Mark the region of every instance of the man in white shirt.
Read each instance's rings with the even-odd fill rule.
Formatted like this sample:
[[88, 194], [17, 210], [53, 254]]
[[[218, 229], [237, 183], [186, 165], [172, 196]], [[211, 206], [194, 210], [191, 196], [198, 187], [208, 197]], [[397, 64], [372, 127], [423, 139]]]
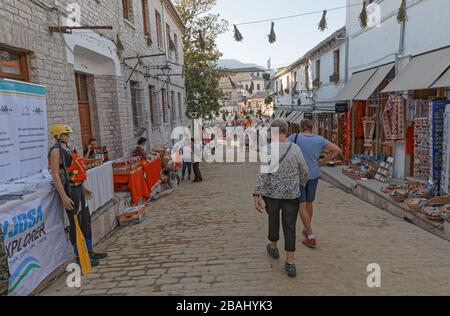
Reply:
[[195, 144], [195, 140], [193, 138], [192, 140], [194, 151], [194, 158], [193, 165], [194, 177], [195, 177], [193, 182], [196, 183], [202, 182], [203, 180], [199, 167], [201, 162], [203, 161], [203, 143]]
[[188, 180], [190, 180], [192, 171], [192, 145], [188, 143], [187, 141], [185, 145], [182, 149], [182, 159], [183, 163], [182, 176], [182, 181], [184, 181], [185, 177], [186, 169], [188, 172]]

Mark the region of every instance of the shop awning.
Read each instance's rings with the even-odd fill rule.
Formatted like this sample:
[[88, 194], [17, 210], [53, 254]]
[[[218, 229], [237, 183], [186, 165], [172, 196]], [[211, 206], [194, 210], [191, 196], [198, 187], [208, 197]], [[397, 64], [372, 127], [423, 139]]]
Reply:
[[287, 120], [285, 121], [291, 122], [292, 118], [296, 116], [295, 115], [298, 113], [296, 112], [291, 112], [285, 119]]
[[301, 116], [302, 112], [299, 112], [297, 111], [293, 113], [296, 114], [292, 116], [289, 121], [291, 123], [295, 123], [298, 117]]
[[439, 88], [450, 87], [450, 67], [444, 74], [432, 87], [433, 88]]
[[414, 57], [409, 63], [396, 77], [382, 92], [383, 93], [412, 90], [428, 89], [432, 87], [433, 83], [439, 78], [450, 65], [450, 48], [447, 48]]
[[378, 68], [373, 68], [375, 69], [370, 69], [362, 72], [354, 73], [352, 77], [347, 83], [343, 89], [338, 95], [334, 101], [349, 101], [354, 99], [376, 72]]
[[370, 96], [374, 93], [381, 83], [387, 76], [392, 70], [395, 66], [394, 63], [390, 63], [392, 64], [385, 65], [378, 68], [375, 73], [354, 99], [357, 100], [369, 100]]
[[304, 118], [304, 112], [300, 112], [300, 114], [296, 117], [294, 122], [292, 123], [296, 124], [300, 124]]

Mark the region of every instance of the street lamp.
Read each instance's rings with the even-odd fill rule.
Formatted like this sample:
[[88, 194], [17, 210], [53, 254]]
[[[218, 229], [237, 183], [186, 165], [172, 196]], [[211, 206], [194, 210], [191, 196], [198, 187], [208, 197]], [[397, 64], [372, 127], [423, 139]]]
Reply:
[[160, 69], [162, 72], [164, 76], [169, 76], [172, 70], [172, 68], [167, 64]]

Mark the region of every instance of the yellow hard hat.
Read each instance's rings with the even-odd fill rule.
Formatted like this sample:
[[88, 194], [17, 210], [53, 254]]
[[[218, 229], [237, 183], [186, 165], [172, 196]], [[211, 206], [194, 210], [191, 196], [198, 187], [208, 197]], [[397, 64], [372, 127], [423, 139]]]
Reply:
[[50, 135], [53, 137], [59, 137], [63, 134], [69, 134], [73, 133], [73, 131], [71, 127], [65, 124], [55, 124], [50, 127]]

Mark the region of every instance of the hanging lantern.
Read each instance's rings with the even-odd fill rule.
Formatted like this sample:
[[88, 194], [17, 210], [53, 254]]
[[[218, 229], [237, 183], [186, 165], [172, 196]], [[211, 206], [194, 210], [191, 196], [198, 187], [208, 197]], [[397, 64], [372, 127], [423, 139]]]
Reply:
[[120, 39], [119, 34], [117, 34], [116, 41], [116, 46], [118, 55], [121, 56], [122, 53], [124, 49], [124, 47]]
[[402, 0], [397, 17], [397, 19], [398, 23], [402, 23], [408, 20], [408, 17], [406, 11], [406, 1], [404, 0]]
[[243, 39], [243, 37], [236, 25], [234, 25], [234, 38], [237, 42], [241, 42]]
[[147, 46], [150, 47], [151, 47], [153, 43], [152, 44], [152, 40], [150, 34], [148, 34], [147, 37]]
[[323, 13], [321, 21], [319, 23], [319, 27], [318, 27], [320, 31], [324, 32], [327, 27], [327, 20], [326, 18], [327, 10], [324, 10]]
[[273, 21], [271, 24], [271, 30], [269, 36], [268, 34], [269, 42], [269, 43], [274, 44], [272, 43], [276, 42], [276, 35], [274, 29], [274, 25], [275, 25]]
[[204, 50], [206, 49], [206, 44], [204, 39], [203, 34], [201, 30], [199, 30], [198, 35], [198, 42], [201, 49]]
[[367, 5], [365, 1], [364, 0], [363, 7], [363, 8], [361, 12], [359, 17], [361, 29], [362, 27], [363, 29], [367, 27], [368, 23]]

